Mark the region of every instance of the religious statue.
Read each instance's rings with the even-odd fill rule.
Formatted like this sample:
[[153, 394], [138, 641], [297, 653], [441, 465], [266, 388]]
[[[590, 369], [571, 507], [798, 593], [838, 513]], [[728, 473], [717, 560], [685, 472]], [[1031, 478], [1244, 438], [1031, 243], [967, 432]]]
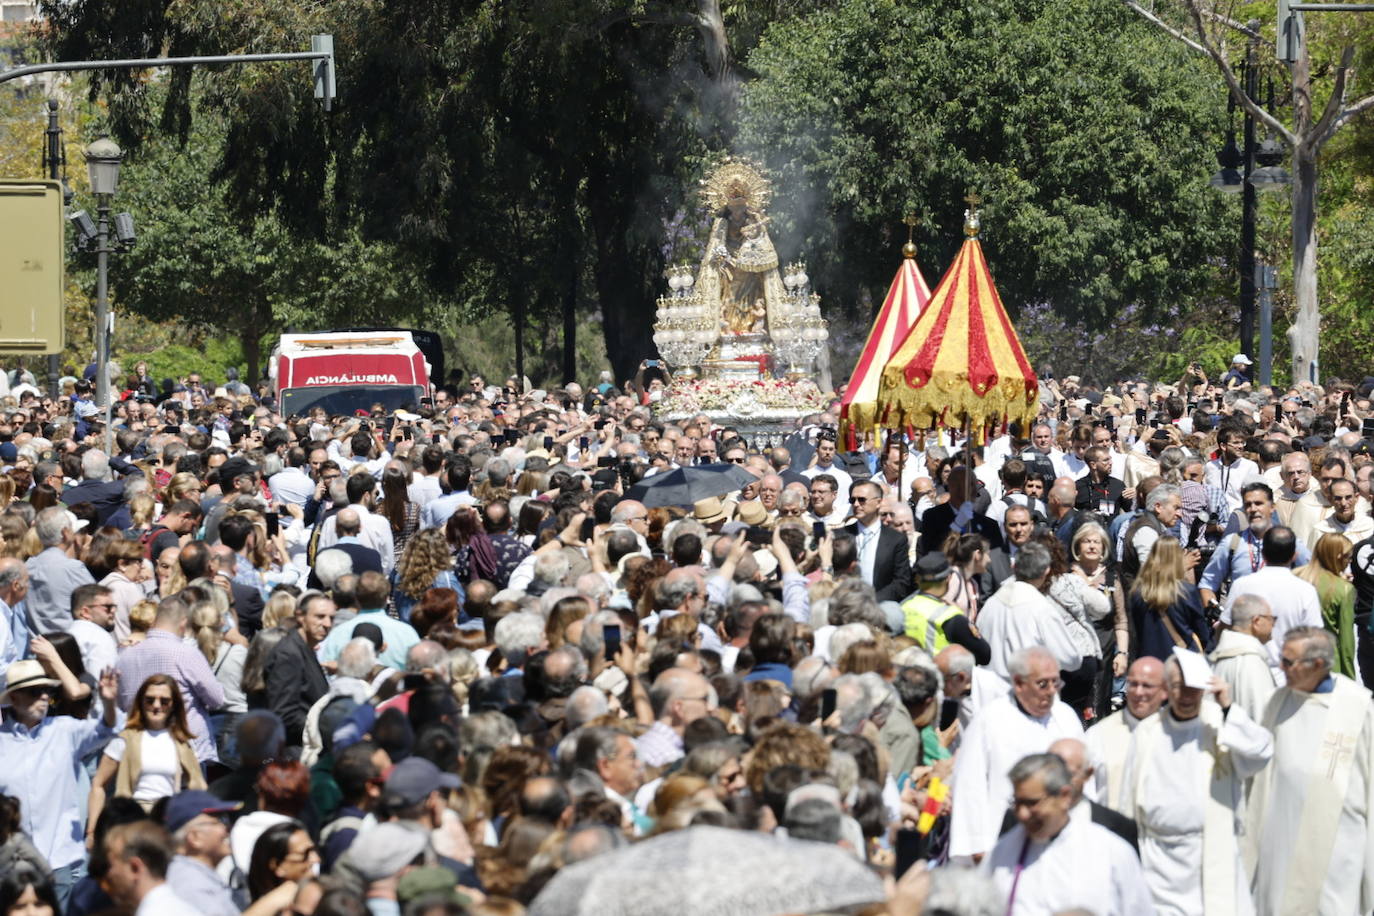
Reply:
[[704, 302], [717, 309], [719, 334], [724, 338], [751, 335], [768, 336], [771, 318], [785, 294], [778, 270], [778, 258], [767, 230], [766, 206], [771, 190], [767, 181], [756, 167], [746, 161], [732, 157], [724, 161], [702, 184], [702, 198], [714, 213], [712, 228], [695, 285]]

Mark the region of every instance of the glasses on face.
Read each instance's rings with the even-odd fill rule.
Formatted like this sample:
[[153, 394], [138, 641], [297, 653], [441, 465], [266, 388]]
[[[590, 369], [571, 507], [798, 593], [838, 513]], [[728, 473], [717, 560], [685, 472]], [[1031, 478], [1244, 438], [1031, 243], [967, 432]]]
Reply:
[[318, 848], [313, 844], [298, 852], [294, 853], [290, 853], [285, 857], [289, 860], [294, 860], [303, 862], [308, 860], [312, 857], [318, 855]]
[[727, 457], [725, 460], [730, 463], [744, 464], [746, 459], [743, 457]]
[[1280, 659], [1280, 664], [1282, 668], [1287, 669], [1293, 668], [1308, 663], [1313, 662], [1316, 660], [1303, 658], [1293, 659], [1285, 657]]
[[55, 688], [47, 685], [38, 685], [34, 686], [12, 690], [13, 694], [27, 697], [31, 700], [35, 700], [43, 696], [51, 697], [55, 695]]
[[874, 497], [858, 496], [851, 496], [851, 502], [855, 504], [863, 504], [874, 500]]
[[1346, 479], [1342, 476], [1324, 476], [1320, 478], [1322, 483], [1326, 485], [1330, 485], [1336, 481]]
[[1013, 809], [1033, 809], [1037, 807], [1047, 799], [1050, 795], [1043, 795], [1036, 798], [1028, 798], [1014, 797], [1012, 804]]
[[172, 698], [168, 697], [145, 696], [142, 701], [142, 705], [152, 707], [170, 707], [173, 703]]
[[1024, 683], [1028, 683], [1036, 689], [1041, 691], [1056, 690], [1060, 689], [1063, 685], [1063, 680], [1057, 677], [1032, 680], [1025, 680], [1020, 682]]

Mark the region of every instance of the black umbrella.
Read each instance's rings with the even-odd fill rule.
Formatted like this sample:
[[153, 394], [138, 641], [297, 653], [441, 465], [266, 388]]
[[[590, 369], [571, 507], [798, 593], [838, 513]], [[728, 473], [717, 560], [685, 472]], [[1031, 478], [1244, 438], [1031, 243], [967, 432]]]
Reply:
[[740, 465], [729, 462], [705, 465], [681, 467], [646, 478], [628, 490], [624, 497], [640, 501], [648, 508], [663, 506], [691, 506], [700, 501], [732, 492], [757, 481], [757, 477]]

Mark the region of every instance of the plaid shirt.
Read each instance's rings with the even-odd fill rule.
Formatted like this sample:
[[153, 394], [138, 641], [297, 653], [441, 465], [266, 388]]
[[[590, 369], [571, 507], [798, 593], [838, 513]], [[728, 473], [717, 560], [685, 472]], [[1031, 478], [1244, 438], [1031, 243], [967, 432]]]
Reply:
[[668, 726], [661, 721], [656, 721], [636, 742], [636, 751], [640, 760], [648, 766], [656, 767], [665, 766], [681, 759], [684, 755], [684, 748], [682, 738]]
[[193, 736], [192, 745], [200, 762], [218, 761], [214, 738], [208, 725], [209, 713], [224, 704], [224, 694], [207, 661], [200, 651], [168, 631], [155, 628], [150, 630], [145, 640], [121, 652], [116, 668], [119, 678], [119, 708], [127, 714], [138, 690], [148, 677], [161, 673], [171, 676], [179, 685], [186, 710], [189, 729]]

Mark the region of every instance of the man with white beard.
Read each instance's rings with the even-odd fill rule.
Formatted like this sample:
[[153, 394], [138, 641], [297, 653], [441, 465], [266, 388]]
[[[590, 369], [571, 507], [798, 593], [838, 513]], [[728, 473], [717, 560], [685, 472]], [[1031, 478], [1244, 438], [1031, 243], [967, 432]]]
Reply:
[[[1136, 730], [1124, 780], [1123, 811], [1138, 824], [1141, 858], [1157, 915], [1190, 916], [1229, 914], [1248, 916], [1255, 911], [1237, 840], [1246, 781], [1265, 766], [1273, 752], [1272, 736], [1231, 700], [1228, 684], [1212, 674], [1203, 658], [1193, 653], [1181, 660], [1179, 650], [1164, 665], [1170, 704]], [[1185, 677], [1181, 661], [1196, 669]]]
[[1097, 802], [1122, 812], [1122, 779], [1131, 748], [1133, 735], [1140, 723], [1157, 713], [1167, 697], [1164, 681], [1163, 663], [1152, 656], [1143, 656], [1135, 661], [1127, 671], [1125, 692], [1126, 704], [1122, 709], [1106, 717], [1086, 732], [1085, 740], [1097, 772]]
[[1017, 651], [1007, 663], [1013, 680], [1011, 694], [989, 702], [976, 716], [964, 736], [952, 776], [953, 793], [949, 855], [980, 860], [996, 843], [1000, 824], [1013, 794], [1008, 774], [1014, 764], [1025, 755], [1043, 753], [1057, 738], [1083, 736], [1080, 720], [1070, 707], [1057, 699], [1061, 685], [1058, 661], [1042, 646], [1030, 646]]
[[1374, 910], [1374, 730], [1374, 705], [1368, 690], [1334, 671], [1335, 639], [1321, 627], [1296, 627], [1286, 632], [1280, 660], [1288, 682], [1273, 695], [1260, 724], [1274, 733], [1274, 752], [1271, 764], [1256, 777], [1251, 788], [1244, 845], [1255, 904], [1260, 916], [1295, 913], [1340, 916]]

